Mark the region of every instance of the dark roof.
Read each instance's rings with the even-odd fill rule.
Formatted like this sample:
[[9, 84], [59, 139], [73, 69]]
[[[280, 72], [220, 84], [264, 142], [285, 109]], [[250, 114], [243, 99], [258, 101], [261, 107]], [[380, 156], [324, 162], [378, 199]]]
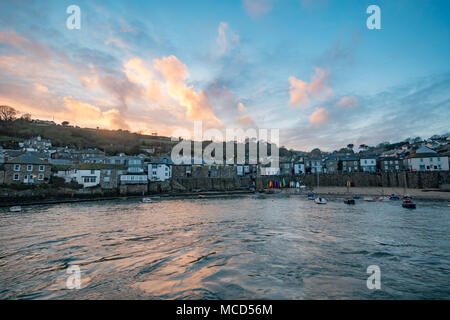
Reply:
[[17, 164], [43, 164], [48, 165], [49, 163], [44, 161], [37, 157], [29, 154], [23, 154], [19, 156], [8, 160], [4, 163]]
[[412, 154], [406, 157], [407, 159], [416, 158], [425, 158], [444, 157], [444, 156], [437, 153], [419, 153], [421, 154], [414, 153], [416, 154]]

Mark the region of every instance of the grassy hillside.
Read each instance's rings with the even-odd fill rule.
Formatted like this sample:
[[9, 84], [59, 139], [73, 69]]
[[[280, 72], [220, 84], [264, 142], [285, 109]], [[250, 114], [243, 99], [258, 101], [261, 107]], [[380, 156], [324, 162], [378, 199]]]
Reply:
[[173, 144], [168, 137], [157, 137], [139, 134], [121, 130], [109, 130], [82, 128], [69, 126], [41, 124], [21, 119], [19, 119], [7, 124], [1, 122], [0, 131], [0, 144], [5, 148], [17, 148], [19, 142], [39, 135], [43, 138], [50, 139], [53, 145], [62, 147], [66, 146], [79, 149], [84, 149], [88, 147], [97, 147], [105, 151], [107, 154], [112, 155], [122, 152], [129, 154], [135, 154], [139, 153], [141, 148], [155, 148], [158, 153], [166, 153], [170, 151]]

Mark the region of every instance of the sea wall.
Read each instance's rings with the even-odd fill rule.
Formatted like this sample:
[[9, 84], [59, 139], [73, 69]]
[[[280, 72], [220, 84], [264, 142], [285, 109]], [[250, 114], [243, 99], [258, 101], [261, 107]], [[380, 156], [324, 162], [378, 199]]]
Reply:
[[[319, 174], [319, 186], [346, 186], [348, 181], [353, 187], [393, 187], [419, 189], [438, 189], [450, 183], [450, 172], [446, 171], [442, 171], [438, 172], [421, 172], [377, 173], [324, 174]], [[302, 181], [308, 186], [314, 187], [317, 186], [317, 175], [305, 175]]]
[[[150, 194], [160, 194], [213, 191], [224, 192], [238, 190], [248, 190], [250, 186], [254, 186], [258, 191], [269, 187], [269, 181], [285, 181], [288, 186], [290, 181], [300, 182], [311, 188], [317, 187], [317, 175], [313, 174], [293, 176], [274, 176], [254, 177], [250, 176], [226, 178], [191, 177], [177, 178], [163, 182], [152, 182], [142, 185], [123, 185], [115, 190], [103, 190], [99, 187], [74, 190], [67, 188], [37, 187], [25, 190], [21, 190], [5, 187], [0, 187], [0, 203], [11, 203], [15, 201], [31, 200], [84, 199], [119, 196]], [[439, 189], [448, 190], [450, 185], [450, 172], [401, 172], [399, 173], [368, 173], [334, 174], [319, 174], [319, 186], [324, 187], [346, 187], [348, 182], [351, 187], [384, 187], [416, 189]]]

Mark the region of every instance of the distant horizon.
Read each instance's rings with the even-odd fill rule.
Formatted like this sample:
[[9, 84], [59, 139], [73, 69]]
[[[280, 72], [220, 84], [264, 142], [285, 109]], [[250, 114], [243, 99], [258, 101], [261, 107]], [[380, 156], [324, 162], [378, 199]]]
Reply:
[[[155, 135], [138, 132], [131, 131], [127, 129], [115, 129], [101, 128], [81, 127], [75, 124], [69, 122], [65, 127], [70, 127], [82, 129], [93, 130], [118, 131], [125, 131], [131, 134], [137, 134], [142, 136], [146, 136], [156, 138], [165, 138], [170, 139], [178, 137], [159, 135]], [[411, 136], [402, 140], [394, 141], [381, 141], [373, 145], [366, 145], [369, 147], [375, 147], [380, 144], [386, 142], [390, 144], [395, 144], [403, 142], [407, 139], [414, 139], [420, 137], [422, 142], [427, 140], [434, 136], [449, 136], [450, 132], [447, 131], [443, 133], [435, 133], [427, 137], [415, 136]], [[344, 145], [336, 149], [330, 150], [314, 147], [308, 151], [306, 150], [287, 148], [286, 146], [278, 145], [279, 148], [283, 147], [289, 150], [296, 152], [301, 152], [310, 153], [316, 149], [320, 149], [321, 152], [328, 153], [338, 152], [341, 149], [346, 149], [348, 145]], [[62, 122], [58, 123], [54, 120], [50, 119], [43, 119], [31, 118], [32, 121], [50, 121], [55, 123], [55, 125], [63, 126]], [[361, 152], [359, 146], [354, 145], [353, 151], [360, 150], [357, 152]], [[225, 142], [232, 141], [236, 142], [236, 140], [223, 140], [224, 144]], [[203, 142], [212, 141], [210, 140], [200, 140]], [[194, 140], [188, 139], [193, 142], [199, 140]], [[258, 139], [258, 142], [265, 140]], [[21, 116], [26, 115], [22, 113]]]

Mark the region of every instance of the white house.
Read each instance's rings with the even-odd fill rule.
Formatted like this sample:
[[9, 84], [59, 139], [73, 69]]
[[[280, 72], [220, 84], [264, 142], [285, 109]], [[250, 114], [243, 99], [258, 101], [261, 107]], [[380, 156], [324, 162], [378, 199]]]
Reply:
[[441, 155], [426, 146], [423, 146], [417, 149], [415, 154], [408, 156], [406, 160], [408, 169], [412, 171], [449, 171], [449, 160], [448, 156]]
[[75, 181], [79, 184], [83, 185], [84, 188], [96, 186], [100, 184], [100, 180], [101, 170], [90, 170], [70, 169], [72, 170], [59, 171], [54, 175], [59, 177], [64, 178], [66, 183], [70, 183], [71, 181]]
[[172, 178], [172, 168], [170, 165], [164, 164], [158, 164], [154, 163], [148, 165], [148, 180], [153, 181], [165, 181]]
[[360, 160], [360, 166], [362, 171], [365, 172], [375, 172], [376, 170], [376, 158], [372, 157], [362, 157]]
[[280, 168], [274, 167], [261, 167], [261, 175], [264, 176], [280, 175]]
[[305, 172], [305, 167], [304, 163], [295, 163], [294, 166], [294, 173], [295, 175], [300, 174], [304, 174]]

